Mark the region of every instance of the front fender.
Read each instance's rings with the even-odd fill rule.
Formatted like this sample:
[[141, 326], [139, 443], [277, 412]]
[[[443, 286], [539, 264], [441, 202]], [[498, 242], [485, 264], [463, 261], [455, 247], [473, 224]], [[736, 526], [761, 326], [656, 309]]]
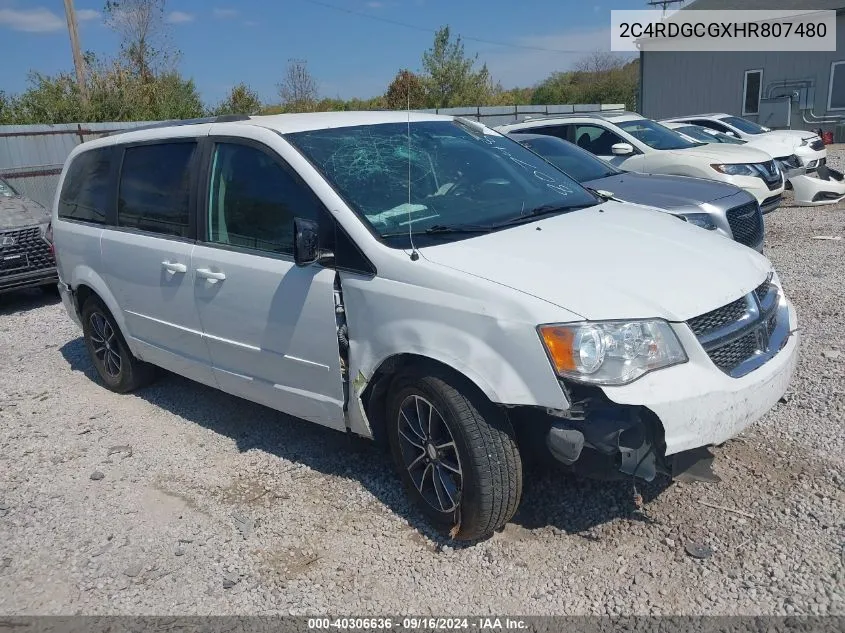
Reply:
[[350, 339], [350, 426], [353, 432], [368, 436], [372, 434], [360, 404], [360, 396], [382, 363], [393, 356], [407, 354], [433, 359], [459, 372], [479, 388], [492, 402], [507, 405], [525, 405], [567, 410], [569, 403], [547, 357], [531, 317], [517, 310], [509, 311], [506, 304], [491, 312], [490, 303], [465, 295], [444, 297], [441, 291], [376, 279], [369, 280], [344, 279], [343, 293]]

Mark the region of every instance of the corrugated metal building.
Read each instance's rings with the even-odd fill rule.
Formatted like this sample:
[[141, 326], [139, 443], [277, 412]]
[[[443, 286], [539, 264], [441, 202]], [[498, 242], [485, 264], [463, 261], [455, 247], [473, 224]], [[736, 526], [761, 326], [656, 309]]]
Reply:
[[682, 10], [796, 10], [837, 10], [837, 51], [825, 52], [679, 52], [645, 51], [641, 52], [641, 85], [640, 110], [643, 115], [654, 119], [713, 112], [723, 112], [744, 117], [773, 128], [818, 129], [832, 129], [837, 120], [845, 117], [845, 0], [697, 0], [685, 6]]
[[[106, 134], [153, 123], [149, 122], [118, 122], [45, 125], [0, 126], [0, 175], [21, 193], [50, 209], [64, 162], [74, 147], [85, 141], [94, 139]], [[520, 121], [530, 116], [541, 116], [578, 112], [622, 109], [624, 104], [581, 104], [573, 105], [500, 106], [451, 108], [425, 111], [475, 119], [492, 126]]]

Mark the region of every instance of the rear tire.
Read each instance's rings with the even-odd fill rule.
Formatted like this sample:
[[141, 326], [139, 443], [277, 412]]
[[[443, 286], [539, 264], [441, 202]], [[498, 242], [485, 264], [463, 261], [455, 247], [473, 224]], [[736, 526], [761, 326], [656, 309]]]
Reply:
[[118, 393], [127, 393], [150, 383], [155, 377], [155, 367], [137, 359], [132, 354], [111, 313], [98, 297], [92, 296], [84, 302], [81, 317], [85, 343], [96, 371], [107, 388]]
[[415, 372], [404, 373], [394, 380], [387, 404], [387, 431], [395, 463], [409, 496], [438, 529], [449, 529], [453, 539], [468, 540], [483, 538], [504, 526], [517, 510], [522, 491], [522, 464], [512, 428], [505, 414], [471, 386], [435, 370], [426, 374]]

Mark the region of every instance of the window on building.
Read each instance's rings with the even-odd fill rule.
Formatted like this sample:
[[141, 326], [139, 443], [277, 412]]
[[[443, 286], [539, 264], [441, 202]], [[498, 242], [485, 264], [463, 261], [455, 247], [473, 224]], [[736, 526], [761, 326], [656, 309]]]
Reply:
[[758, 115], [761, 96], [762, 78], [762, 69], [755, 70], [749, 70], [745, 71], [744, 78], [743, 103], [742, 115]]
[[181, 237], [190, 237], [190, 211], [189, 207], [191, 163], [196, 147], [195, 142], [182, 142], [144, 145], [127, 148], [122, 165], [118, 203], [118, 226]]
[[63, 218], [101, 224], [106, 221], [108, 207], [114, 202], [108, 198], [114, 194], [110, 181], [111, 163], [110, 165], [111, 147], [86, 151], [75, 158], [68, 169], [59, 199], [58, 215]]
[[827, 110], [845, 110], [845, 61], [838, 61], [831, 64], [828, 101]]

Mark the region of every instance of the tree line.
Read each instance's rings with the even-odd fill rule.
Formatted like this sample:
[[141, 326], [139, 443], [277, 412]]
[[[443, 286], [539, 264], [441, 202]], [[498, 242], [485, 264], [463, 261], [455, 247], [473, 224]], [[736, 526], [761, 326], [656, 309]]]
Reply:
[[278, 102], [265, 104], [251, 87], [240, 82], [217, 104], [204, 104], [193, 80], [182, 76], [178, 69], [179, 51], [171, 45], [165, 15], [165, 0], [107, 0], [104, 9], [105, 24], [120, 36], [120, 52], [112, 58], [103, 58], [89, 52], [85, 54], [85, 86], [80, 86], [74, 73], [64, 72], [53, 75], [30, 72], [28, 89], [14, 96], [0, 91], [0, 124], [20, 124], [183, 119], [226, 114], [262, 114], [342, 110], [443, 108], [461, 106], [552, 104], [567, 103], [624, 103], [628, 109], [635, 109], [639, 82], [638, 60], [625, 61], [609, 53], [592, 53], [577, 62], [573, 70], [554, 73], [534, 87], [506, 89], [493, 79], [485, 63], [466, 53], [460, 36], [454, 36], [448, 25], [435, 32], [431, 47], [422, 54], [420, 73], [401, 68], [382, 94], [368, 99], [321, 98], [318, 85], [305, 60], [290, 60], [278, 86]]

